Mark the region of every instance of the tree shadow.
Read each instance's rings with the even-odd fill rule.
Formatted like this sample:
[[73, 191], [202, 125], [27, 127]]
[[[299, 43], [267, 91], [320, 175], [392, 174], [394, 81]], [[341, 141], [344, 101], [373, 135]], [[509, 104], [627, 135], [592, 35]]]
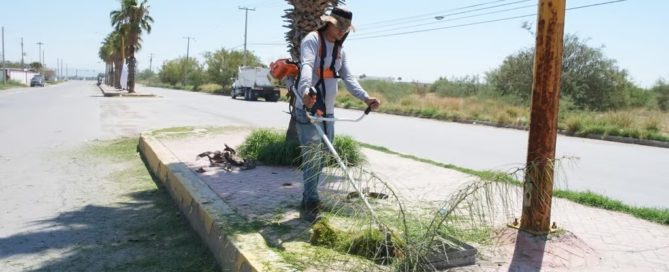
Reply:
[[548, 235], [535, 235], [524, 231], [518, 230], [516, 238], [514, 252], [511, 262], [509, 266], [509, 271], [519, 272], [532, 271], [539, 271], [541, 270], [545, 252], [546, 243], [548, 239]]
[[129, 201], [115, 203], [111, 206], [88, 205], [77, 210], [64, 212], [50, 219], [32, 222], [38, 231], [22, 233], [0, 239], [0, 259], [6, 259], [22, 255], [37, 255], [35, 259], [40, 260], [40, 256], [57, 252], [58, 258], [49, 260], [36, 266], [27, 265], [26, 271], [135, 271], [153, 270], [182, 271], [186, 270], [213, 271], [217, 269], [216, 262], [195, 232], [191, 230], [186, 219], [178, 211], [164, 189], [149, 189], [128, 194]]

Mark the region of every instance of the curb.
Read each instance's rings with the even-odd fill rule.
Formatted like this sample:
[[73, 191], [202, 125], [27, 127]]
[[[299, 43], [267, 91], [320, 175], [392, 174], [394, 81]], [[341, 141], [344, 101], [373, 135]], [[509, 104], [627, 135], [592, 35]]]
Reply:
[[149, 131], [140, 135], [138, 148], [149, 169], [169, 192], [176, 204], [189, 221], [191, 225], [208, 247], [212, 253], [223, 271], [242, 271], [246, 272], [265, 271], [289, 271], [288, 267], [280, 256], [268, 247], [263, 237], [257, 232], [242, 233], [234, 230], [235, 225], [243, 224], [247, 221], [240, 216], [190, 170], [186, 165], [181, 162], [158, 140]]
[[121, 91], [107, 92], [105, 90], [102, 86], [103, 84], [98, 85], [98, 86], [104, 97], [156, 97], [156, 95], [152, 94], [132, 93], [128, 93], [124, 91], [122, 93]]

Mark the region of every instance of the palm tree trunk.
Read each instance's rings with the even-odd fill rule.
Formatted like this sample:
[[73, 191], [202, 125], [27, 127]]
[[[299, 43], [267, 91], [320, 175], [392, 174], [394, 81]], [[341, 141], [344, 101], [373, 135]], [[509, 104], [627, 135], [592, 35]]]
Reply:
[[130, 93], [134, 93], [135, 91], [135, 77], [136, 63], [136, 59], [134, 55], [134, 53], [131, 53], [128, 58], [128, 77], [127, 81], [128, 91]]
[[115, 66], [114, 77], [114, 87], [118, 89], [121, 89], [120, 79], [121, 77], [121, 71], [123, 67], [123, 61], [121, 60], [117, 61], [115, 61], [114, 66]]
[[113, 62], [109, 61], [111, 62], [107, 63], [108, 71], [106, 78], [106, 85], [111, 86], [113, 85], [113, 77], [114, 71]]

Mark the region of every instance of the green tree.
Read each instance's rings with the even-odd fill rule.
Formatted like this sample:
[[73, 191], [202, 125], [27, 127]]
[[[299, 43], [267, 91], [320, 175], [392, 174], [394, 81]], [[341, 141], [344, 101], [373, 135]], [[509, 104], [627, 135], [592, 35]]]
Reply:
[[[563, 63], [561, 82], [561, 96], [569, 97], [577, 108], [595, 110], [604, 110], [625, 107], [633, 104], [637, 87], [629, 80], [627, 71], [616, 66], [616, 61], [605, 57], [600, 48], [594, 48], [589, 46], [575, 35], [566, 35], [564, 40]], [[507, 57], [501, 66], [487, 74], [488, 83], [502, 95], [512, 94], [528, 102], [531, 95], [534, 48], [529, 48]]]
[[112, 86], [115, 82], [113, 81], [115, 73], [114, 64], [116, 59], [120, 59], [120, 56], [118, 56], [118, 52], [114, 46], [115, 41], [112, 40], [119, 36], [111, 32], [103, 41], [99, 49], [98, 55], [101, 60], [105, 62], [105, 84]]
[[515, 55], [509, 56], [504, 60], [500, 67], [486, 74], [487, 82], [497, 91], [502, 95], [512, 95], [518, 97], [525, 102], [530, 100], [533, 76], [532, 72], [534, 48], [522, 50]]
[[660, 109], [664, 111], [669, 111], [669, 83], [663, 79], [660, 79], [651, 90], [655, 95], [656, 97], [657, 103]]
[[124, 36], [118, 31], [113, 31], [107, 35], [103, 41], [98, 53], [100, 59], [102, 59], [107, 65], [106, 84], [120, 89], [120, 81], [121, 71], [123, 64], [123, 52]]
[[167, 83], [173, 86], [182, 81], [184, 77], [184, 72], [186, 75], [186, 84], [194, 85], [195, 88], [203, 83], [206, 78], [202, 66], [193, 58], [180, 58], [172, 60], [166, 61], [162, 66], [159, 76], [161, 82]]
[[144, 31], [151, 33], [151, 23], [155, 22], [149, 14], [149, 7], [146, 0], [139, 3], [135, 0], [121, 0], [121, 9], [110, 12], [112, 24], [116, 30], [124, 36], [124, 41], [122, 47], [123, 59], [126, 59], [128, 64], [128, 91], [134, 93], [136, 64], [135, 52], [139, 51], [141, 47], [141, 36]]
[[142, 71], [137, 75], [137, 79], [142, 80], [149, 80], [154, 78], [155, 76], [156, 78], [156, 73], [151, 70], [147, 69], [146, 69]]
[[[229, 87], [232, 83], [238, 72], [238, 67], [242, 66], [244, 54], [243, 51], [227, 50], [223, 48], [214, 52], [207, 52], [204, 54], [207, 67], [206, 73], [209, 78], [209, 80], [224, 87]], [[253, 67], [262, 66], [259, 57], [249, 51], [247, 54], [247, 65]]]
[[19, 62], [5, 61], [4, 66], [6, 68], [24, 68], [22, 67], [21, 67], [21, 63]]
[[42, 68], [42, 64], [39, 62], [33, 62], [29, 64], [29, 67], [33, 70], [39, 72], [41, 72]]

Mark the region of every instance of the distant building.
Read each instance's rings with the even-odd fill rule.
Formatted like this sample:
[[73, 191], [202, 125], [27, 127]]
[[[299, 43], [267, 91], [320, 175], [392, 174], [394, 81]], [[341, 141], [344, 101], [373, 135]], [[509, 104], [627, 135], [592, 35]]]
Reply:
[[38, 73], [28, 69], [12, 68], [4, 68], [4, 70], [0, 70], [0, 75], [4, 76], [5, 78], [6, 79], [16, 81], [28, 86], [30, 85], [30, 80], [31, 80], [33, 76], [40, 74]]
[[363, 74], [356, 77], [361, 81], [368, 80], [374, 80], [381, 81], [394, 82], [401, 81], [401, 77], [395, 78], [396, 77], [382, 76], [370, 76]]

